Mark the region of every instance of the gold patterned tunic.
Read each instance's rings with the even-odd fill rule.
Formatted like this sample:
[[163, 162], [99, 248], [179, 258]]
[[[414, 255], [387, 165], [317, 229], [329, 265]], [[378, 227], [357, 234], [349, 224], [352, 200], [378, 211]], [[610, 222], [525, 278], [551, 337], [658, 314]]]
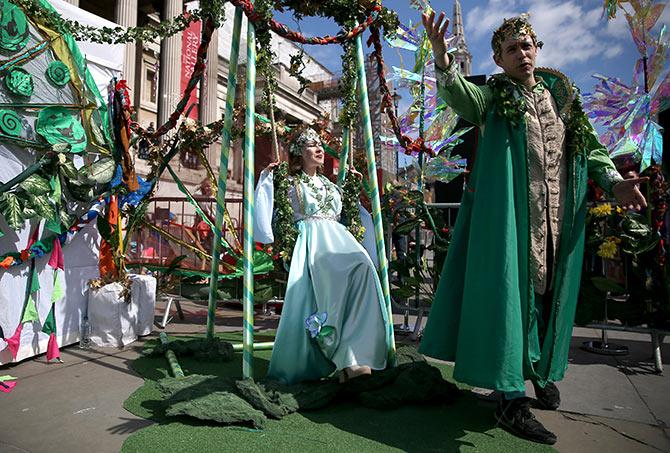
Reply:
[[532, 89], [522, 88], [522, 93], [526, 99], [527, 111], [525, 115], [526, 122], [530, 186], [531, 248], [531, 257], [533, 269], [533, 281], [535, 293], [542, 294], [551, 289], [551, 280], [557, 257], [557, 248], [560, 241], [560, 233], [563, 219], [568, 167], [565, 154], [565, 128], [555, 101], [541, 79]]

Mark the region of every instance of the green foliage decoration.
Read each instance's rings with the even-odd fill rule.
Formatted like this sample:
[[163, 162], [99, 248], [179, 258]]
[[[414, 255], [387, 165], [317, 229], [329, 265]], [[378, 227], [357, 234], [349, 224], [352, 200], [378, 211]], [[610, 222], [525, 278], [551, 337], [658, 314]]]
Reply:
[[362, 226], [359, 213], [359, 198], [361, 190], [361, 183], [360, 176], [348, 170], [342, 190], [343, 191], [342, 208], [342, 216], [349, 231], [356, 239], [357, 241], [362, 242], [365, 232], [365, 227]]
[[281, 162], [279, 166], [274, 170], [273, 180], [275, 197], [274, 227], [273, 227], [275, 242], [275, 253], [288, 265], [290, 262], [295, 244], [298, 235], [298, 231], [295, 225], [294, 212], [293, 208], [288, 198], [288, 193], [291, 182], [288, 173], [288, 162]]
[[54, 11], [42, 8], [38, 0], [11, 0], [11, 2], [18, 6], [34, 20], [62, 33], [70, 33], [77, 41], [86, 41], [104, 44], [114, 44], [147, 41], [155, 42], [176, 34], [186, 29], [191, 23], [211, 18], [218, 28], [225, 20], [225, 0], [210, 0], [201, 3], [201, 8], [186, 12], [167, 20], [160, 21], [157, 25], [132, 27], [96, 27], [82, 24], [77, 21], [64, 18]]

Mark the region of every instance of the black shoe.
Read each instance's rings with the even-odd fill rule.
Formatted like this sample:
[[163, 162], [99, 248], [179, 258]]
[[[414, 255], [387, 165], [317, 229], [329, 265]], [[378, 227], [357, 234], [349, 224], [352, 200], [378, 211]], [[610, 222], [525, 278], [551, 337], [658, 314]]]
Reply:
[[535, 417], [530, 411], [530, 399], [525, 397], [513, 399], [508, 401], [502, 397], [498, 405], [495, 416], [498, 424], [509, 432], [516, 436], [540, 443], [551, 445], [555, 444], [557, 439], [555, 435], [546, 429]]
[[540, 409], [549, 410], [557, 410], [560, 404], [560, 394], [559, 390], [555, 384], [551, 382], [547, 382], [544, 388], [542, 388], [534, 382], [533, 385], [535, 390], [536, 398], [534, 406]]

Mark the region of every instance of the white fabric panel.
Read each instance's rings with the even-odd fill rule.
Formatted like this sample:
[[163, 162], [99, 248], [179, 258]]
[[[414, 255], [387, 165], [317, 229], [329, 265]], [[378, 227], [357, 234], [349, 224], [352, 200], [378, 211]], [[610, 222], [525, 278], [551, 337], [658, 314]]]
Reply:
[[[103, 98], [107, 100], [107, 86], [110, 80], [114, 77], [119, 77], [123, 70], [123, 66], [126, 46], [123, 44], [99, 44], [91, 42], [81, 41], [76, 41], [81, 52], [86, 58], [88, 64], [88, 68]], [[64, 17], [70, 19], [75, 20], [85, 25], [91, 25], [97, 27], [107, 26], [113, 28], [121, 26], [61, 0], [50, 0], [51, 5]]]
[[269, 244], [274, 242], [274, 238], [272, 228], [272, 222], [274, 201], [273, 172], [263, 170], [260, 175], [255, 194], [254, 229], [253, 234], [255, 242], [259, 242], [265, 244]]
[[[125, 44], [101, 44], [83, 41], [77, 41], [78, 46], [82, 54], [85, 55], [88, 61], [120, 72], [122, 71], [125, 52]], [[121, 26], [120, 25], [100, 17], [62, 0], [50, 0], [50, 4], [64, 17], [78, 22], [84, 25], [89, 25], [97, 27], [109, 27], [113, 28]]]
[[[99, 237], [94, 221], [78, 232], [63, 246], [65, 271], [64, 276], [66, 297], [56, 303], [56, 313], [57, 337], [60, 347], [79, 341], [79, 326], [81, 314], [85, 310], [88, 280], [99, 277], [98, 266]], [[25, 297], [29, 267], [28, 263], [5, 270], [0, 268], [0, 324], [6, 337], [11, 337], [20, 323]], [[36, 160], [33, 152], [3, 143], [0, 147], [0, 181], [6, 182], [20, 173]], [[36, 305], [40, 321], [44, 321], [50, 309], [53, 284], [53, 269], [47, 266], [49, 255], [36, 259], [36, 271], [40, 284], [40, 290], [35, 298]], [[24, 326], [21, 336], [21, 341], [16, 362], [47, 351], [48, 335], [41, 333], [41, 323]], [[21, 251], [27, 246], [30, 234], [36, 226], [36, 221], [26, 222], [25, 227], [18, 231], [11, 230], [0, 215], [0, 228], [5, 235], [0, 240], [0, 254]], [[5, 347], [5, 342], [0, 339], [0, 365], [13, 361], [11, 355]], [[38, 238], [42, 237], [43, 231], [40, 231]]]
[[134, 275], [128, 275], [132, 282], [131, 291], [132, 298], [131, 303], [136, 306], [138, 314], [137, 324], [135, 329], [138, 336], [150, 335], [153, 330], [154, 324], [156, 296], [156, 288], [157, 284], [156, 280], [153, 276], [132, 274]]
[[89, 290], [88, 305], [88, 317], [91, 327], [91, 342], [97, 346], [104, 347], [122, 347], [133, 342], [137, 339], [136, 328], [138, 316], [137, 305], [132, 302], [128, 303], [120, 296], [124, 286], [115, 282], [94, 290]]
[[[99, 277], [98, 267], [99, 237], [94, 222], [80, 231], [63, 247], [65, 268], [64, 275], [66, 296], [56, 304], [57, 337], [60, 347], [78, 342], [81, 316], [86, 310], [89, 280]], [[29, 266], [25, 264], [8, 270], [0, 270], [0, 324], [6, 337], [12, 336], [20, 322], [25, 296]], [[105, 100], [107, 86], [111, 78], [120, 74], [123, 67], [125, 44], [112, 45], [78, 42], [79, 48], [88, 61], [88, 68]], [[7, 182], [35, 161], [35, 156], [31, 151], [2, 143], [0, 147], [0, 181]], [[53, 280], [53, 270], [47, 264], [49, 256], [36, 259], [36, 270], [41, 288], [35, 299], [40, 321], [44, 321], [50, 309]], [[21, 336], [21, 342], [16, 361], [46, 352], [48, 335], [41, 333], [41, 322], [24, 326]], [[65, 17], [87, 25], [117, 27], [114, 23], [87, 12], [61, 0], [49, 0], [53, 7]], [[12, 251], [19, 251], [25, 248], [34, 223], [26, 223], [26, 227], [17, 232], [10, 230], [4, 220], [0, 218], [0, 228], [5, 235], [0, 240], [0, 254]], [[0, 365], [11, 362], [12, 358], [4, 342], [0, 339]]]
[[[61, 347], [79, 341], [79, 327], [82, 314], [85, 313], [89, 280], [99, 277], [98, 258], [99, 236], [94, 224], [89, 224], [77, 233], [70, 242], [66, 242], [63, 248], [65, 269], [61, 277], [64, 281], [65, 297], [55, 303], [55, 313], [58, 343]], [[49, 255], [36, 259], [36, 272], [40, 285], [35, 300], [40, 322], [24, 325], [16, 362], [46, 352], [49, 336], [41, 332], [42, 328], [41, 322], [45, 320], [51, 307], [51, 297], [54, 279], [54, 270], [48, 266]], [[0, 324], [6, 337], [11, 337], [20, 323], [28, 280], [29, 263], [0, 271]], [[27, 227], [14, 234], [9, 234], [0, 239], [0, 251], [18, 251], [26, 246], [31, 228]], [[13, 361], [10, 353], [6, 349], [0, 353], [0, 365]], [[0, 225], [3, 231], [9, 231], [3, 219], [0, 219]], [[5, 342], [0, 339], [0, 349], [5, 349]], [[19, 237], [18, 241], [12, 242], [9, 238], [13, 237]]]

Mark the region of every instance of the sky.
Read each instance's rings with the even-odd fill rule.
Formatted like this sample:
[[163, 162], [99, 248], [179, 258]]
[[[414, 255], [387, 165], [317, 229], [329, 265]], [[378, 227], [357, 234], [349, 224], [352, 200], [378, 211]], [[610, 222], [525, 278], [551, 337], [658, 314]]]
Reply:
[[[625, 17], [619, 12], [616, 19], [608, 21], [602, 14], [603, 0], [461, 0], [466, 41], [473, 58], [473, 74], [492, 74], [499, 71], [492, 59], [490, 40], [493, 31], [501, 24], [503, 19], [527, 12], [539, 39], [544, 42], [544, 47], [539, 51], [537, 65], [555, 68], [563, 72], [575, 81], [584, 94], [592, 91], [596, 80], [591, 76], [597, 73], [620, 78], [626, 85], [631, 83], [634, 65], [639, 56], [630, 34]], [[307, 18], [298, 23], [287, 13], [276, 15], [276, 19], [311, 36], [337, 33], [338, 28], [335, 22], [317, 18]], [[341, 47], [336, 45], [322, 46], [306, 46], [305, 50], [311, 55], [333, 71], [341, 71]], [[382, 1], [384, 6], [396, 11], [401, 22], [406, 25], [420, 21], [420, 14], [418, 10], [411, 8], [409, 0]], [[438, 12], [442, 10], [451, 18], [453, 14], [453, 0], [432, 1], [433, 8]], [[388, 65], [401, 66], [397, 50], [385, 45], [384, 58]], [[667, 6], [657, 24], [670, 23], [670, 6]], [[406, 67], [411, 65], [413, 56], [411, 52], [401, 50]], [[410, 104], [409, 96], [405, 93], [399, 104], [401, 113]]]

